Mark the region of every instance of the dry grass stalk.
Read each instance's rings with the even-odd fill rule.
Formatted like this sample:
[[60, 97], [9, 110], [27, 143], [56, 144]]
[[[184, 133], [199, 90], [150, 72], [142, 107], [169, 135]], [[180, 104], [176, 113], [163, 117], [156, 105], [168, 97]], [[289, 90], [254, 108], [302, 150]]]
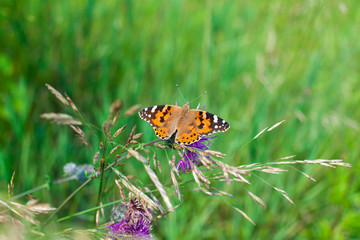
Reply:
[[210, 181], [205, 177], [200, 169], [194, 164], [192, 166], [192, 171], [194, 171], [199, 177], [201, 181], [207, 184], [210, 184]]
[[212, 196], [225, 196], [234, 197], [234, 196], [226, 192], [218, 190], [218, 189], [212, 187], [206, 186], [210, 189], [214, 189], [219, 192], [217, 193], [208, 191], [207, 189], [203, 188], [202, 187], [193, 189], [193, 190], [200, 191], [201, 191], [206, 194]]
[[116, 100], [111, 104], [110, 109], [110, 115], [113, 116], [122, 109], [123, 104], [122, 100], [118, 99]]
[[107, 121], [105, 121], [102, 126], [103, 132], [108, 138], [110, 141], [111, 143], [112, 141], [112, 139], [110, 135], [111, 128], [113, 127], [111, 122]]
[[[228, 169], [227, 171], [238, 179], [236, 180], [242, 182], [249, 184], [251, 183], [241, 175], [243, 174], [241, 173], [239, 173], [236, 168], [234, 169]], [[248, 175], [247, 173], [246, 175]]]
[[218, 189], [217, 189], [214, 187], [207, 187], [210, 189], [215, 190], [219, 193], [212, 192], [211, 191], [212, 195], [225, 196], [231, 197], [235, 198], [235, 196], [231, 194], [224, 191], [222, 191]]
[[153, 159], [154, 169], [158, 168], [157, 167], [157, 157], [155, 151], [153, 155]]
[[285, 157], [279, 159], [283, 160], [290, 159], [296, 157], [296, 155], [292, 155], [290, 156]]
[[243, 170], [241, 166], [239, 167], [234, 167], [229, 165], [222, 162], [217, 161], [216, 163], [221, 165], [222, 169], [227, 172], [238, 178], [239, 180], [248, 184], [250, 184], [251, 183], [242, 176], [243, 175], [250, 175], [245, 171]]
[[144, 164], [145, 169], [147, 172], [150, 178], [153, 182], [158, 190], [164, 201], [168, 209], [171, 209], [172, 207], [172, 206], [164, 188], [163, 187], [156, 174], [152, 170], [151, 168], [145, 165]]
[[42, 118], [49, 120], [52, 120], [54, 123], [62, 125], [82, 125], [82, 122], [79, 121], [74, 119], [71, 115], [60, 113], [45, 113], [41, 115], [41, 119]]
[[72, 109], [76, 112], [79, 112], [76, 106], [69, 96], [65, 93], [65, 96], [67, 101], [70, 105]]
[[331, 164], [331, 165], [336, 166], [348, 167], [352, 167], [352, 165], [348, 163], [342, 162], [342, 160], [335, 160], [337, 161], [333, 161]]
[[275, 124], [267, 130], [268, 132], [271, 131], [279, 126], [284, 122], [286, 121], [284, 120], [281, 121]]
[[[200, 191], [208, 195], [213, 196], [229, 196], [234, 197], [234, 196], [226, 192], [221, 191], [213, 187], [207, 186], [206, 187], [208, 188], [202, 188], [204, 187], [199, 188], [195, 188], [192, 190], [199, 191]], [[208, 191], [211, 190], [210, 189], [218, 191], [216, 192]]]
[[153, 200], [149, 198], [146, 194], [141, 191], [132, 184], [125, 178], [121, 177], [121, 183], [134, 194], [135, 194], [136, 197], [140, 199], [146, 203], [148, 204], [146, 205], [152, 209], [157, 209], [157, 206]]
[[50, 212], [48, 211], [52, 211], [56, 210], [56, 208], [52, 208], [48, 203], [38, 203], [38, 199], [32, 198], [34, 199], [29, 200], [25, 205], [27, 209], [35, 213], [42, 213], [46, 214]]
[[225, 179], [226, 182], [229, 182], [229, 175], [227, 171], [226, 165], [225, 164], [221, 162], [217, 162], [218, 165], [221, 169], [223, 173], [223, 175]]
[[86, 141], [84, 138], [80, 137], [79, 138], [80, 140], [84, 145], [89, 146], [90, 146]]
[[14, 188], [14, 183], [15, 171], [14, 171], [11, 178], [10, 183], [9, 185], [8, 183], [8, 196], [9, 200], [10, 200], [13, 194]]
[[154, 146], [160, 149], [167, 149], [170, 147], [165, 145], [164, 145], [156, 143], [155, 142]]
[[54, 96], [64, 104], [67, 106], [69, 106], [69, 104], [67, 100], [63, 97], [61, 93], [57, 91], [57, 90], [50, 85], [46, 83], [45, 85]]
[[268, 166], [264, 166], [263, 169], [260, 170], [263, 172], [274, 174], [281, 174], [282, 172], [286, 172], [289, 171], [284, 169], [278, 168], [276, 168]]
[[197, 188], [199, 189], [193, 189], [196, 190], [201, 191], [206, 194], [211, 196], [215, 196], [219, 195], [219, 194], [212, 192], [211, 192], [206, 189], [202, 188]]
[[266, 128], [265, 128], [256, 135], [253, 139], [253, 140], [257, 138], [265, 132], [268, 128], [267, 126]]
[[144, 189], [151, 198], [155, 203], [156, 204], [158, 209], [159, 209], [161, 213], [165, 213], [165, 210], [158, 199], [152, 194], [149, 188], [145, 186]]
[[122, 107], [122, 100], [115, 100], [111, 105], [109, 111], [110, 113], [108, 117], [107, 121], [111, 126], [112, 127], [116, 124], [118, 120], [120, 115], [120, 111]]
[[181, 196], [177, 180], [175, 174], [173, 170], [171, 170], [170, 173], [171, 177], [174, 187], [178, 200], [181, 201]]
[[132, 129], [128, 138], [127, 143], [130, 143], [131, 139], [132, 140], [135, 133], [136, 125], [132, 128]]
[[252, 199], [258, 203], [263, 207], [266, 208], [266, 206], [262, 199], [257, 196], [249, 191], [248, 192], [248, 193]]
[[125, 110], [124, 116], [125, 116], [127, 117], [132, 115], [138, 112], [140, 109], [141, 108], [139, 104], [135, 104], [137, 105], [134, 105], [127, 110], [126, 112]]
[[103, 204], [100, 200], [99, 207], [100, 205], [100, 210], [99, 208], [96, 212], [96, 219], [95, 217], [96, 222], [96, 226], [99, 226], [100, 214], [101, 213], [103, 218], [104, 217], [105, 217], [104, 209], [103, 206], [102, 208]]
[[120, 144], [118, 145], [110, 151], [109, 155], [111, 155], [115, 152], [121, 147], [122, 147]]
[[[347, 167], [351, 167], [351, 165], [347, 163], [343, 162], [343, 160], [335, 159], [337, 160], [318, 159], [316, 160], [302, 160], [286, 161], [270, 162], [265, 165], [263, 164], [258, 163], [254, 163], [252, 164], [239, 166], [238, 169], [240, 168], [244, 171], [248, 172], [255, 171], [260, 171], [273, 174], [279, 174], [283, 172], [289, 170], [279, 168], [275, 168], [268, 165], [281, 165], [302, 164], [317, 164], [328, 167], [334, 168], [337, 166]], [[309, 176], [305, 174], [302, 174], [305, 176], [310, 179], [310, 180], [315, 181], [314, 179]]]
[[135, 140], [132, 140], [128, 143], [131, 144], [138, 144], [139, 142]]
[[316, 180], [307, 174], [301, 171], [299, 172], [301, 173], [306, 177], [311, 180], [311, 181], [316, 182]]
[[244, 182], [248, 184], [250, 184], [251, 183], [242, 176], [243, 175], [250, 175], [240, 167], [234, 167], [224, 163], [220, 161], [215, 160], [211, 160], [206, 157], [202, 152], [199, 152], [199, 157], [200, 161], [207, 169], [212, 170], [213, 168], [209, 166], [213, 166], [217, 165], [222, 170], [225, 181], [229, 182], [229, 173], [238, 178], [238, 181]]
[[119, 118], [120, 114], [120, 112], [117, 112], [113, 118], [112, 123], [112, 124], [114, 127], [117, 122]]
[[128, 149], [129, 154], [132, 156], [136, 159], [145, 164], [147, 164], [147, 161], [145, 157], [143, 156], [138, 152], [132, 149]]
[[252, 219], [245, 214], [245, 212], [243, 212], [243, 211], [239, 209], [234, 207], [234, 209], [240, 213], [240, 215], [241, 213], [243, 217], [244, 217], [255, 226], [256, 225]]
[[235, 196], [224, 191], [218, 190], [217, 190], [219, 193], [219, 195], [224, 196], [226, 196], [235, 198]]
[[[24, 216], [21, 212], [21, 208], [19, 212], [18, 209], [15, 208], [11, 206], [7, 202], [0, 200], [0, 206], [2, 205], [6, 209], [17, 215], [22, 219], [26, 219], [32, 223], [34, 224], [38, 224], [38, 221], [36, 221], [32, 219], [33, 215], [34, 214], [30, 213], [28, 214], [32, 217], [31, 218], [28, 216]], [[21, 206], [19, 207], [23, 208], [22, 205], [18, 204], [15, 204], [15, 207], [17, 206]]]
[[294, 204], [294, 203], [287, 194], [282, 194], [293, 206]]
[[257, 165], [260, 163], [251, 163], [253, 164], [243, 165], [238, 166], [238, 168], [252, 168], [252, 167]]
[[194, 179], [199, 188], [199, 189], [203, 191], [203, 189], [201, 185], [201, 183], [195, 171], [194, 170], [194, 165], [192, 161], [189, 162], [191, 166], [191, 171]]
[[93, 165], [95, 165], [99, 159], [100, 153], [98, 152], [100, 151], [96, 152], [93, 158]]
[[96, 213], [95, 220], [96, 226], [99, 226], [99, 222], [100, 214], [99, 208], [97, 211], [96, 209]]
[[286, 191], [283, 190], [276, 187], [272, 187], [277, 191], [278, 191], [283, 194], [287, 195]]
[[133, 140], [140, 138], [143, 134], [144, 133], [138, 133], [134, 135], [132, 139]]
[[289, 164], [318, 164], [323, 165], [329, 167], [339, 166], [346, 167], [351, 167], [351, 164], [343, 162], [343, 160], [339, 159], [332, 160], [324, 159], [318, 159], [314, 160], [302, 160], [286, 161], [270, 162], [269, 165], [280, 164], [288, 165]]
[[208, 170], [212, 170], [214, 168], [211, 166], [214, 166], [214, 163], [201, 152], [199, 154], [199, 159], [203, 166], [205, 166]]
[[122, 187], [120, 183], [116, 178], [115, 180], [115, 184], [118, 186], [121, 198], [124, 202], [126, 202], [126, 198]]
[[[39, 214], [41, 213], [46, 214], [52, 211], [56, 210], [56, 208], [52, 208], [49, 204], [45, 203], [38, 203], [38, 200], [34, 199], [32, 199], [25, 205], [20, 204], [15, 202], [7, 202], [0, 200], [0, 207], [1, 205], [6, 209], [5, 212], [2, 208], [1, 210], [3, 215], [7, 215], [9, 214], [6, 214], [6, 210], [7, 210], [13, 213], [18, 216], [20, 220], [26, 220], [35, 225], [39, 225], [39, 221], [35, 219], [35, 215]], [[8, 219], [15, 220], [13, 217], [8, 216]]]
[[164, 212], [156, 217], [157, 220], [160, 219], [168, 214], [173, 211], [181, 205], [178, 205], [170, 209], [165, 212]]
[[180, 176], [178, 170], [175, 165], [175, 163], [176, 157], [174, 153], [172, 156], [171, 164], [172, 170], [176, 173], [179, 178], [180, 178]]
[[78, 127], [73, 125], [70, 125], [71, 128], [78, 134], [83, 138], [85, 138], [85, 133], [81, 130], [82, 129]]
[[217, 157], [221, 158], [225, 158], [223, 157], [227, 155], [226, 154], [216, 151], [208, 150], [203, 151], [203, 153], [205, 154], [203, 155]]
[[320, 165], [327, 167], [335, 168], [337, 167], [330, 165], [332, 164], [324, 163], [320, 163]]
[[161, 175], [162, 174], [163, 174], [161, 165], [159, 160], [157, 160], [157, 163], [158, 169]]
[[120, 128], [114, 133], [113, 138], [115, 138], [121, 134], [125, 129], [127, 125], [126, 124]]

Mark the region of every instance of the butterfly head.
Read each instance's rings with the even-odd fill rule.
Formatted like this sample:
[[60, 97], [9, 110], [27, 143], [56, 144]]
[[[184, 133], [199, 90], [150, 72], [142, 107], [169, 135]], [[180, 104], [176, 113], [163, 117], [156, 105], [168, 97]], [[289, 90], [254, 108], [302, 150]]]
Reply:
[[183, 108], [189, 110], [190, 108], [189, 102], [185, 102], [185, 105], [184, 103]]

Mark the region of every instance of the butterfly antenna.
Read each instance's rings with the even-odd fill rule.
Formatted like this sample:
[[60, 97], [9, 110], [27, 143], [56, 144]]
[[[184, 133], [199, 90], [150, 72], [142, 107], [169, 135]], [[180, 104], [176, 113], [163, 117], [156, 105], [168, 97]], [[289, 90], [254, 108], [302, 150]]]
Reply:
[[178, 84], [176, 84], [176, 86], [180, 94], [184, 101], [185, 103], [186, 101], [181, 92]]
[[188, 103], [190, 103], [194, 101], [202, 96], [208, 92], [204, 91], [203, 93]]

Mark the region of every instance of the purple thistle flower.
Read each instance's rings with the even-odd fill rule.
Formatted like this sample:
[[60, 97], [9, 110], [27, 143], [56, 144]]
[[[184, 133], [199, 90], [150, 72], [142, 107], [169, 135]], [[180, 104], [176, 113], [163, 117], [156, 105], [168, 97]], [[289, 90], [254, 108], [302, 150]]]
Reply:
[[[121, 239], [125, 238], [132, 239], [151, 239], [151, 235], [150, 232], [152, 228], [151, 223], [152, 214], [150, 209], [146, 209], [146, 208], [137, 198], [132, 198], [127, 203], [123, 203], [120, 208], [113, 208], [123, 212], [121, 213], [123, 216], [120, 222], [116, 222], [113, 224], [107, 227], [107, 229], [110, 229], [109, 234], [112, 239]], [[114, 211], [113, 214], [119, 214]]]
[[[177, 162], [176, 168], [184, 171], [191, 170], [191, 166], [190, 161], [192, 161], [195, 165], [199, 163], [200, 162], [198, 153], [191, 151], [187, 149], [184, 149], [183, 152], [182, 157], [178, 163]], [[198, 141], [185, 146], [187, 146], [195, 149], [204, 150], [208, 150], [213, 143], [210, 140], [218, 136], [204, 136]]]

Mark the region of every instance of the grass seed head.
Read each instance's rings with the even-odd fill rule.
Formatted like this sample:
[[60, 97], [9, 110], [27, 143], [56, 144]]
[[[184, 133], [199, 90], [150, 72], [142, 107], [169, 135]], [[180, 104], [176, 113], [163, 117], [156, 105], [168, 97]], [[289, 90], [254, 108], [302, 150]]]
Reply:
[[64, 105], [69, 106], [69, 104], [67, 100], [63, 97], [63, 95], [50, 85], [46, 83], [45, 85], [53, 95], [61, 101]]
[[126, 124], [120, 128], [114, 133], [113, 138], [115, 138], [121, 134], [125, 129], [127, 125]]
[[70, 115], [62, 113], [43, 113], [45, 114], [41, 114], [41, 118], [54, 121], [53, 122], [53, 123], [63, 125], [82, 125], [82, 122], [76, 120]]
[[79, 112], [78, 109], [74, 103], [69, 96], [65, 93], [65, 96], [67, 101], [73, 110], [78, 113]]
[[271, 131], [279, 126], [284, 122], [286, 121], [284, 120], [281, 121], [275, 124], [267, 130], [268, 132]]
[[93, 165], [95, 165], [99, 159], [100, 153], [98, 152], [100, 151], [96, 152], [93, 158]]
[[110, 115], [112, 119], [114, 115], [122, 109], [123, 104], [122, 100], [118, 99], [119, 100], [116, 100], [111, 104], [110, 109]]
[[249, 191], [248, 192], [248, 193], [252, 199], [258, 203], [263, 207], [266, 208], [266, 206], [262, 199], [257, 196]]
[[137, 105], [134, 105], [127, 110], [124, 114], [124, 116], [125, 116], [127, 117], [132, 115], [138, 112], [140, 109], [141, 108], [139, 104], [135, 104]]
[[171, 209], [172, 207], [172, 206], [166, 192], [154, 171], [149, 167], [145, 165], [144, 166], [144, 167], [148, 174], [150, 178], [153, 182], [158, 190], [164, 201], [168, 209]]

